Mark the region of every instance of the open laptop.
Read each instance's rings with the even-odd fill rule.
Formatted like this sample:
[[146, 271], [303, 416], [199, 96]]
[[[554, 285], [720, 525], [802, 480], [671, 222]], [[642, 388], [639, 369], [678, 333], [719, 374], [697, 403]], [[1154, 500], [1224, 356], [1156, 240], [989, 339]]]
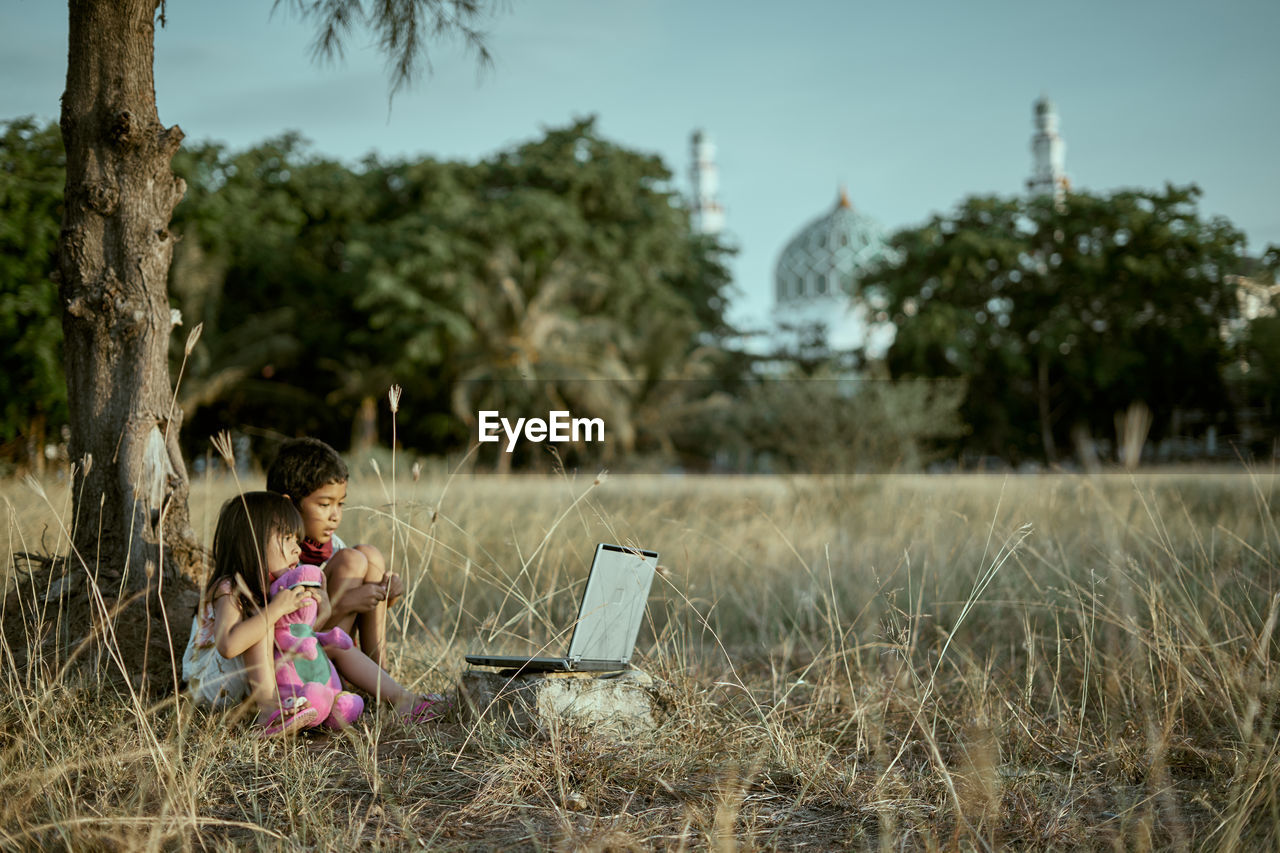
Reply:
[[604, 672], [628, 669], [636, 641], [658, 559], [656, 552], [604, 543], [597, 545], [588, 578], [584, 589], [567, 654], [559, 657], [538, 657], [511, 655], [467, 654], [465, 660], [472, 665], [515, 670], [519, 672], [580, 671]]

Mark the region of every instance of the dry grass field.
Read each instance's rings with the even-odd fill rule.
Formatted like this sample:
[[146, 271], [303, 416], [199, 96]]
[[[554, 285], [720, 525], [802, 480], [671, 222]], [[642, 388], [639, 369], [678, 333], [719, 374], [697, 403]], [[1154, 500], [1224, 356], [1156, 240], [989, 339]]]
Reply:
[[[1280, 843], [1280, 672], [1277, 478], [1238, 471], [1100, 475], [783, 478], [612, 477], [400, 479], [394, 484], [368, 473], [354, 478], [343, 536], [379, 545], [410, 584], [409, 600], [393, 610], [393, 671], [421, 690], [447, 690], [459, 681], [467, 650], [553, 642], [571, 619], [594, 542], [637, 544], [663, 553], [636, 662], [661, 682], [666, 705], [656, 735], [624, 743], [599, 732], [555, 726], [530, 736], [457, 722], [407, 727], [385, 711], [365, 715], [347, 734], [258, 743], [235, 715], [209, 715], [172, 700], [146, 707], [85, 668], [61, 672], [58, 660], [18, 670], [0, 648], [0, 849], [519, 849], [523, 850], [848, 849], [1275, 849]], [[8, 551], [58, 550], [67, 490], [50, 480], [44, 497], [22, 482], [1, 486]], [[194, 486], [192, 518], [207, 543], [219, 505], [237, 486], [212, 479]]]

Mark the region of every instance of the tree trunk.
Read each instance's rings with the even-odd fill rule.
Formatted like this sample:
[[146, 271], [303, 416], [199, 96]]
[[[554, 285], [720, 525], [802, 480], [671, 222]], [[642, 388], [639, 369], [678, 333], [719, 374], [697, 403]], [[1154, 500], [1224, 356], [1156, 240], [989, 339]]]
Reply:
[[1045, 455], [1046, 463], [1051, 465], [1056, 462], [1056, 447], [1053, 435], [1052, 410], [1050, 396], [1049, 367], [1047, 359], [1040, 355], [1038, 362], [1037, 385], [1037, 397], [1042, 443]]
[[47, 442], [47, 415], [41, 411], [37, 411], [30, 418], [28, 422], [24, 463], [37, 478], [43, 478], [45, 471], [45, 449]]
[[190, 605], [190, 577], [199, 568], [201, 552], [189, 522], [187, 473], [177, 441], [182, 410], [175, 405], [168, 367], [168, 348], [173, 326], [166, 285], [174, 242], [167, 226], [186, 185], [169, 168], [184, 135], [178, 127], [162, 127], [156, 109], [153, 72], [154, 30], [158, 0], [70, 0], [68, 70], [60, 123], [65, 147], [67, 180], [58, 258], [71, 434], [69, 455], [75, 464], [72, 569], [82, 569], [129, 593], [144, 592], [145, 612], [116, 616], [116, 628], [143, 622], [142, 646], [126, 649], [126, 663], [136, 670], [166, 671], [175, 658], [167, 647], [156, 662], [157, 640], [167, 640], [157, 627], [168, 621], [175, 642], [184, 644], [191, 614], [175, 597]]
[[371, 396], [364, 396], [353, 421], [351, 452], [355, 458], [363, 458], [369, 455], [377, 445], [377, 409], [375, 399]]

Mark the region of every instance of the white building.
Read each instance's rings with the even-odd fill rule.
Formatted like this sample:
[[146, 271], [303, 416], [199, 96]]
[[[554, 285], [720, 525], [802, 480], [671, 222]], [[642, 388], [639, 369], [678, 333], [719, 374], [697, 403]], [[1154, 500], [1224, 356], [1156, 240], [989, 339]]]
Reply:
[[1032, 176], [1027, 182], [1027, 188], [1032, 195], [1052, 195], [1055, 202], [1062, 203], [1070, 186], [1065, 171], [1065, 144], [1058, 130], [1058, 116], [1053, 102], [1043, 94], [1034, 104], [1034, 121], [1035, 133], [1032, 138], [1033, 167]]
[[864, 292], [859, 282], [866, 269], [880, 262], [889, 252], [884, 229], [878, 222], [855, 209], [842, 188], [833, 208], [806, 224], [784, 247], [776, 264], [773, 320], [781, 335], [793, 335], [803, 330], [821, 328], [828, 348], [839, 351], [863, 349], [869, 358], [880, 358], [886, 353], [894, 338], [896, 331], [885, 313], [886, 303], [882, 295]]
[[[867, 359], [884, 357], [897, 334], [886, 313], [887, 302], [881, 294], [866, 292], [860, 283], [865, 272], [890, 254], [885, 231], [879, 222], [856, 209], [842, 187], [834, 206], [802, 227], [784, 246], [775, 266], [772, 320], [778, 340], [813, 340], [812, 332], [820, 329], [827, 348], [834, 351], [862, 350]], [[1060, 203], [1071, 186], [1065, 172], [1065, 148], [1054, 103], [1043, 95], [1033, 105], [1032, 172], [1025, 185], [1032, 196], [1048, 194]], [[692, 223], [698, 233], [719, 234], [725, 226], [724, 208], [719, 204], [715, 148], [708, 135], [699, 129], [691, 137]]]
[[695, 130], [691, 140], [691, 180], [693, 191], [691, 208], [692, 226], [697, 233], [716, 235], [723, 230], [725, 218], [723, 208], [718, 201], [718, 177], [715, 161], [715, 147], [709, 136], [701, 130]]
[[[776, 266], [773, 320], [783, 335], [793, 334], [796, 329], [821, 325], [825, 330], [827, 347], [834, 350], [862, 349], [868, 358], [879, 358], [886, 354], [897, 333], [885, 313], [885, 301], [880, 294], [865, 292], [860, 280], [867, 269], [891, 253], [883, 227], [872, 218], [856, 210], [842, 188], [834, 208], [810, 222], [794, 235], [782, 250]], [[1049, 194], [1060, 203], [1070, 187], [1065, 171], [1065, 145], [1058, 131], [1058, 116], [1053, 103], [1044, 95], [1034, 103], [1033, 168], [1027, 186], [1032, 195]]]

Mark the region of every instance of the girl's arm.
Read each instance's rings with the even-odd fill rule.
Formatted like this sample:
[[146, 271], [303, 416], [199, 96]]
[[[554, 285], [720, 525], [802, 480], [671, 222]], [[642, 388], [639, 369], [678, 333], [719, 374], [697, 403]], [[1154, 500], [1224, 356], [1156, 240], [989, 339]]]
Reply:
[[215, 617], [214, 630], [215, 645], [219, 654], [228, 659], [236, 658], [268, 636], [276, 621], [300, 608], [311, 595], [303, 588], [284, 589], [264, 607], [248, 618], [242, 618], [242, 610], [234, 595], [224, 595], [218, 598], [214, 606]]

